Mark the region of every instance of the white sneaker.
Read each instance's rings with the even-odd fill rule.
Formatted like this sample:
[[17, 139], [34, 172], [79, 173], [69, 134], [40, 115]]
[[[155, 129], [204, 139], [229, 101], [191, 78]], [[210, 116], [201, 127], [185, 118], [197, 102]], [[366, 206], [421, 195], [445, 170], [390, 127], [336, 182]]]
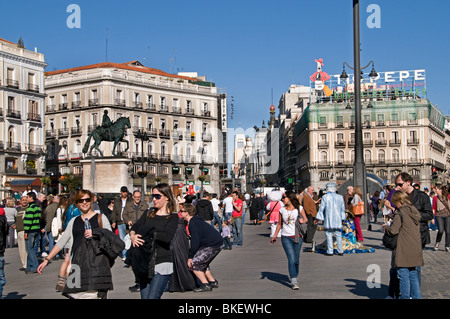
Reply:
[[299, 290], [299, 286], [298, 283], [292, 283], [292, 289], [295, 290]]
[[46, 257], [49, 255], [45, 252], [42, 252], [41, 255], [41, 257]]

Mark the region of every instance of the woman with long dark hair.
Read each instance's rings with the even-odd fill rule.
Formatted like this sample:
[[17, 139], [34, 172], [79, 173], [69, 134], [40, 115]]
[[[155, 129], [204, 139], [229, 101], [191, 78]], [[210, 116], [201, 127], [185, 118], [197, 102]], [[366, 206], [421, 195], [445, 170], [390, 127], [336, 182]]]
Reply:
[[433, 250], [438, 250], [439, 246], [444, 233], [445, 233], [445, 249], [447, 252], [450, 251], [450, 204], [449, 195], [446, 187], [437, 184], [436, 189], [436, 194], [438, 195], [433, 198], [433, 204], [432, 206], [435, 217], [435, 220], [437, 224], [438, 232], [436, 236], [436, 242]]
[[298, 218], [300, 223], [307, 223], [307, 218], [304, 211], [297, 198], [295, 193], [291, 191], [287, 191], [282, 197], [282, 201], [284, 205], [280, 210], [280, 221], [271, 240], [271, 243], [275, 243], [279, 232], [281, 231], [281, 238], [282, 244], [288, 259], [288, 263], [289, 277], [290, 275], [292, 289], [297, 290], [299, 289], [298, 282], [300, 252], [303, 240], [300, 235], [296, 231], [296, 222]]
[[150, 208], [132, 227], [129, 233], [132, 245], [127, 255], [128, 262], [132, 267], [134, 273], [139, 282], [141, 299], [160, 299], [166, 287], [173, 272], [173, 260], [170, 245], [178, 226], [177, 204], [172, 191], [168, 184], [162, 183], [155, 186], [152, 191], [154, 207]]

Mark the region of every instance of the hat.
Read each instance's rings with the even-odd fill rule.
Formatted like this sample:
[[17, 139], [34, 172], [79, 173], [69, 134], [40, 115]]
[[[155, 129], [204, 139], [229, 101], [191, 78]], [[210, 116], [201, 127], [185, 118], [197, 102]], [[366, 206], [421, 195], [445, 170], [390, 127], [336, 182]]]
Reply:
[[128, 188], [126, 186], [122, 186], [120, 190], [122, 192], [128, 192]]
[[332, 191], [336, 190], [338, 185], [336, 183], [332, 182], [326, 184], [326, 189], [329, 190], [334, 190]]

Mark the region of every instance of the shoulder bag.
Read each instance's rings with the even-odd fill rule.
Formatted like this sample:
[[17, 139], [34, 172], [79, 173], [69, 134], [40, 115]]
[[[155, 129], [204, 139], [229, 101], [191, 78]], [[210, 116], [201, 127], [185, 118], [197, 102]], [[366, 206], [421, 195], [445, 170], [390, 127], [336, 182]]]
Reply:
[[353, 212], [354, 216], [360, 216], [364, 214], [365, 212], [364, 207], [364, 203], [365, 202], [361, 201], [354, 206], [353, 207]]
[[[396, 247], [397, 246], [398, 234], [392, 236], [387, 234], [388, 233], [384, 233], [382, 240], [383, 246], [384, 246], [389, 249], [394, 250]], [[403, 221], [402, 215], [399, 209], [398, 214], [400, 215], [401, 221], [402, 223]]]

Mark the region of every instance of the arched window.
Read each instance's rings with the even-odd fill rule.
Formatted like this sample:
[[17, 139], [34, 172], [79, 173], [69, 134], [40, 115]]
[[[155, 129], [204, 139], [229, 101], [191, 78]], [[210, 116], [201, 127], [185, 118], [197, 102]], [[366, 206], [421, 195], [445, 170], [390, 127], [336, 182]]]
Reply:
[[378, 162], [381, 163], [385, 163], [385, 151], [383, 150], [379, 150], [378, 153]]
[[400, 154], [398, 150], [399, 149], [393, 149], [392, 152], [392, 160], [395, 164], [396, 163], [400, 162]]
[[372, 161], [372, 155], [370, 150], [365, 150], [364, 153], [364, 159], [365, 163], [371, 163]]
[[410, 161], [413, 162], [417, 162], [418, 160], [418, 153], [417, 149], [413, 148], [410, 151]]
[[337, 163], [339, 164], [343, 164], [345, 160], [345, 158], [344, 151], [341, 151], [341, 150], [337, 152]]
[[328, 160], [328, 156], [327, 152], [323, 151], [319, 153], [321, 154], [320, 155], [319, 159], [320, 163], [325, 164], [326, 164]]

